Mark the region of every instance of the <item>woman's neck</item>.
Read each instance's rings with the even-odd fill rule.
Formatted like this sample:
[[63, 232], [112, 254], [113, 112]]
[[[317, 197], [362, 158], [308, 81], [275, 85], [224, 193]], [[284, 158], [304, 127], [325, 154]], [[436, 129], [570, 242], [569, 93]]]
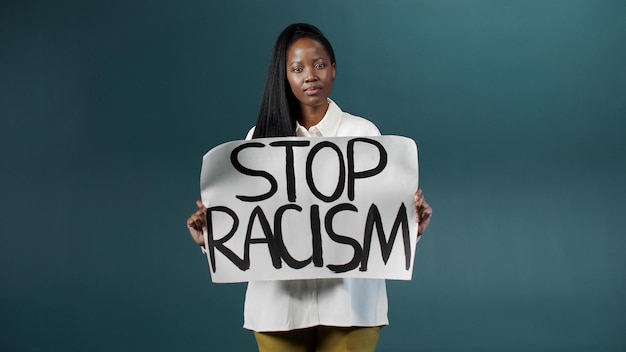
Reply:
[[329, 102], [327, 100], [326, 103], [319, 106], [307, 106], [301, 105], [301, 115], [298, 121], [304, 128], [308, 129], [317, 124], [322, 120], [325, 115], [327, 111], [329, 106]]

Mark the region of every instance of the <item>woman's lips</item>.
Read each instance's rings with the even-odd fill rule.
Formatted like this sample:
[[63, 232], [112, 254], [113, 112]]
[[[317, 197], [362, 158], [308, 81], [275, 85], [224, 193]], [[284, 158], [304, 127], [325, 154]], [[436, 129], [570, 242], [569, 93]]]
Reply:
[[304, 93], [307, 95], [314, 95], [321, 91], [321, 87], [309, 87], [304, 90]]

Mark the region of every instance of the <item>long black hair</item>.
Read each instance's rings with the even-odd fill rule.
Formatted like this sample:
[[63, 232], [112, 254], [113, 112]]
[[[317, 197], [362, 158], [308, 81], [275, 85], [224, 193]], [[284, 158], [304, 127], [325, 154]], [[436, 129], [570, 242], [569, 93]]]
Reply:
[[313, 25], [302, 23], [288, 25], [277, 38], [273, 51], [267, 75], [262, 99], [253, 138], [295, 136], [296, 121], [300, 114], [300, 104], [291, 91], [286, 74], [286, 59], [287, 51], [295, 41], [304, 38], [310, 38], [322, 44], [329, 56], [331, 64], [335, 64], [334, 52], [330, 43], [320, 30]]

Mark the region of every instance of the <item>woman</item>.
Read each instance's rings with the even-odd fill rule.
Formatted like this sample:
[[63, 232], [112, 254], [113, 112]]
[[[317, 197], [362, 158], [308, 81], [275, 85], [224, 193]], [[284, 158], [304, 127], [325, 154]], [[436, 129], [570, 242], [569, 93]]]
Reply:
[[[387, 313], [387, 295], [385, 280], [342, 278], [330, 279], [249, 282], [246, 294], [244, 313], [244, 328], [254, 331], [260, 352], [300, 351], [304, 352], [341, 351], [375, 351], [381, 327], [388, 324]], [[329, 42], [316, 27], [306, 24], [293, 24], [284, 29], [275, 43], [256, 126], [249, 131], [247, 138], [292, 136], [376, 136], [380, 134], [376, 126], [367, 120], [344, 112], [329, 98], [336, 72], [334, 52]], [[197, 244], [203, 246], [203, 230], [206, 226], [203, 203], [197, 201], [198, 210], [186, 221], [192, 237]], [[423, 233], [430, 221], [432, 211], [419, 189], [415, 195], [415, 207], [419, 224], [418, 236]]]

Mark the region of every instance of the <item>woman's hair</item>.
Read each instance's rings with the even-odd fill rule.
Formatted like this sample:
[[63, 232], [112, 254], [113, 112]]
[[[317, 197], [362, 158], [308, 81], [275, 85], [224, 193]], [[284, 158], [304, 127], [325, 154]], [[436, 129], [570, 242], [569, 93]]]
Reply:
[[295, 136], [296, 121], [300, 113], [300, 104], [293, 94], [288, 82], [286, 72], [286, 60], [287, 52], [293, 43], [302, 38], [310, 38], [322, 44], [330, 58], [331, 64], [335, 64], [334, 52], [330, 43], [318, 28], [312, 25], [301, 23], [297, 23], [287, 26], [278, 37], [274, 47], [266, 79], [264, 90], [253, 138]]

